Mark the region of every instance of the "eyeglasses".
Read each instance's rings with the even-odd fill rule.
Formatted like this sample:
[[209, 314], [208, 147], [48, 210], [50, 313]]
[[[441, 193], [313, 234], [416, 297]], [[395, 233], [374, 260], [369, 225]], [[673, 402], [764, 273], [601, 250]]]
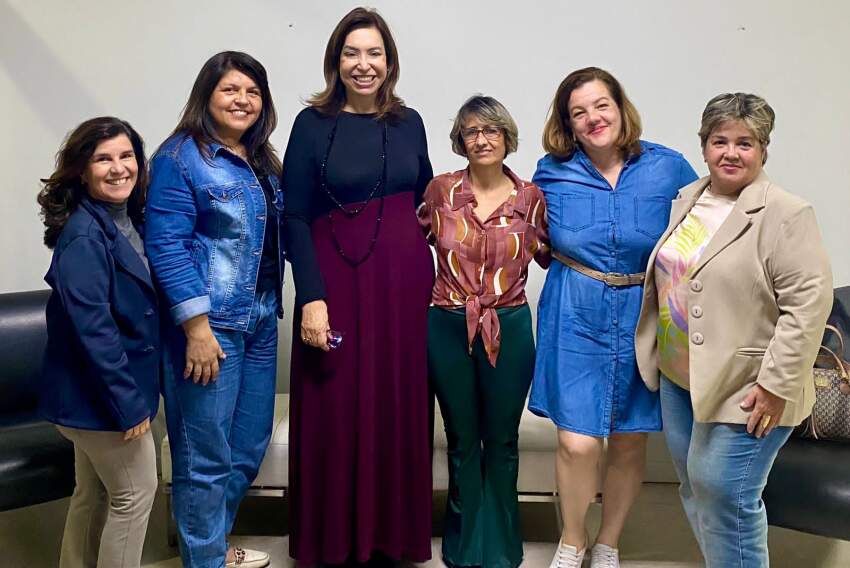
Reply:
[[502, 134], [502, 129], [494, 126], [486, 126], [479, 128], [463, 128], [460, 132], [461, 136], [465, 142], [473, 142], [478, 139], [479, 133], [484, 135], [485, 139], [490, 140], [497, 140]]

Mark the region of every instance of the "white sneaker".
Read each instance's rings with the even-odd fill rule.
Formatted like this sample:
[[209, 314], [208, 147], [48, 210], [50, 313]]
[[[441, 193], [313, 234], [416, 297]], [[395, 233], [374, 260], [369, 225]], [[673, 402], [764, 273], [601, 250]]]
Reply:
[[233, 547], [235, 554], [235, 560], [231, 562], [226, 562], [225, 568], [264, 568], [270, 565], [270, 558], [269, 554], [265, 552], [237, 547]]
[[619, 568], [620, 564], [618, 554], [618, 550], [609, 546], [600, 543], [596, 543], [591, 550], [591, 568]]
[[585, 554], [586, 548], [579, 551], [576, 547], [564, 544], [559, 541], [557, 549], [549, 568], [580, 568]]

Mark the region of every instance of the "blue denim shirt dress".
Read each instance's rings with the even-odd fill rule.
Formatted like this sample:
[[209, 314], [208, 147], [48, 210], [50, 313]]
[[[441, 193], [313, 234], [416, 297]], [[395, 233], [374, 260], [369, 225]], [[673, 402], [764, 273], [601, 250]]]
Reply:
[[[593, 436], [607, 436], [613, 432], [645, 432], [661, 430], [659, 394], [648, 390], [640, 377], [635, 361], [634, 335], [641, 304], [642, 286], [611, 287], [553, 261], [545, 281], [538, 307], [536, 366], [528, 408], [534, 413], [549, 418], [561, 429]], [[552, 249], [602, 272], [636, 273], [645, 271], [650, 253], [668, 224], [671, 203], [680, 188], [698, 178], [695, 172], [681, 154], [661, 145], [641, 141], [642, 152], [626, 160], [615, 189], [610, 186], [581, 149], [564, 161], [546, 154], [539, 162], [532, 181], [542, 189], [547, 205]]]

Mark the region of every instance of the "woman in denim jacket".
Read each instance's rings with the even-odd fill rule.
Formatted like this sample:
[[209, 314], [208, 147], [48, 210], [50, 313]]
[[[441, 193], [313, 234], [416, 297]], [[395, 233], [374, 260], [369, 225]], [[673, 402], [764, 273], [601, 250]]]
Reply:
[[226, 543], [239, 503], [255, 477], [269, 441], [272, 427], [276, 372], [277, 318], [282, 316], [281, 290], [283, 270], [278, 214], [282, 198], [279, 187], [280, 161], [268, 140], [277, 123], [264, 67], [248, 54], [225, 51], [212, 57], [201, 69], [175, 132], [159, 149], [151, 162], [151, 180], [147, 214], [146, 252], [173, 323], [164, 332], [166, 355], [164, 393], [173, 468], [173, 504], [184, 565], [219, 568], [223, 566], [262, 567], [270, 562], [266, 553], [229, 547]]

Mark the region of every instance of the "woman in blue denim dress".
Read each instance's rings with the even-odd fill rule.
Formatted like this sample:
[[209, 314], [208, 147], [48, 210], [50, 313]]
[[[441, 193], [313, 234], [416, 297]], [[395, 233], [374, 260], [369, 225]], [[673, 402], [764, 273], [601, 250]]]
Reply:
[[644, 468], [647, 433], [662, 430], [658, 395], [648, 390], [637, 372], [634, 350], [634, 333], [641, 303], [642, 275], [650, 253], [668, 221], [670, 205], [679, 188], [696, 179], [696, 174], [681, 154], [660, 145], [642, 141], [639, 115], [614, 77], [599, 68], [585, 68], [569, 74], [558, 88], [544, 133], [544, 146], [548, 153], [539, 162], [533, 179], [546, 197], [553, 257], [539, 303], [536, 365], [529, 405], [531, 412], [550, 418], [558, 428], [559, 448], [556, 461], [556, 474], [564, 523], [561, 540], [551, 565], [560, 568], [580, 566], [589, 542], [584, 523], [587, 510], [598, 490], [598, 471], [605, 437], [609, 445], [603, 484], [602, 525], [591, 554], [593, 567], [618, 566], [618, 541], [629, 510], [639, 491]]
[[150, 264], [172, 318], [164, 330], [165, 356], [164, 394], [173, 470], [173, 507], [184, 566], [259, 568], [269, 564], [269, 554], [226, 546], [240, 501], [256, 476], [271, 435], [276, 377], [277, 319], [282, 316], [281, 294], [283, 263], [278, 210], [283, 201], [279, 187], [280, 161], [268, 140], [277, 122], [264, 67], [246, 53], [222, 52], [208, 60], [197, 77], [181, 119], [173, 135], [163, 143], [152, 160], [145, 245]]

